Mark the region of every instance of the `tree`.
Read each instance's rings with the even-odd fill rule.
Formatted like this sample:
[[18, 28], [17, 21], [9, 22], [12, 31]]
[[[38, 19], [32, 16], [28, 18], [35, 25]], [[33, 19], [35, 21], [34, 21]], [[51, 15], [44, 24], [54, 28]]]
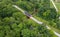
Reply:
[[[33, 20], [29, 19], [27, 19], [25, 15], [24, 16], [22, 12], [18, 11], [16, 8], [12, 7], [13, 4], [15, 5], [15, 4], [18, 5], [20, 8], [22, 8], [22, 9], [27, 11], [32, 14], [32, 13], [35, 14], [35, 12], [38, 12], [39, 13], [39, 17], [41, 15], [41, 18], [43, 18], [44, 17], [45, 20], [46, 18], [51, 18], [47, 20], [50, 20], [52, 18], [52, 19], [55, 19], [57, 14], [54, 12], [55, 10], [51, 8], [51, 9], [49, 8], [49, 2], [47, 2], [47, 0], [1, 0], [0, 3], [1, 6], [0, 6], [0, 37], [58, 37], [53, 33], [54, 32], [47, 29], [44, 25], [44, 24], [40, 25], [35, 22]], [[51, 25], [53, 24], [54, 27], [57, 24], [52, 21], [51, 22], [49, 21], [50, 23], [52, 23]], [[57, 26], [60, 26], [59, 23], [60, 21], [57, 23], [58, 25], [55, 27], [60, 28], [60, 27], [57, 27]], [[47, 9], [49, 9], [47, 10]], [[54, 14], [52, 15], [52, 14]], [[53, 11], [52, 11], [53, 10]], [[34, 13], [33, 13], [34, 12]], [[37, 13], [36, 13], [37, 14]], [[35, 16], [36, 16], [36, 15]]]

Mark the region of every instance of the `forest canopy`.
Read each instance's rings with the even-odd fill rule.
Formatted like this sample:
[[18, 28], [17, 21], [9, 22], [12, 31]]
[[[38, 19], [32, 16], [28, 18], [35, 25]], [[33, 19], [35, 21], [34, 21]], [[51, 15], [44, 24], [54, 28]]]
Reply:
[[[16, 5], [23, 9], [24, 10], [29, 12], [27, 13], [29, 13], [34, 17], [35, 16], [43, 19], [47, 21], [49, 21], [50, 26], [51, 26], [59, 30], [60, 28], [60, 19], [59, 22], [57, 17], [58, 17], [56, 10], [54, 8], [50, 8], [50, 1], [48, 0], [0, 0], [0, 37], [57, 37], [53, 32], [52, 30], [48, 30], [45, 26], [42, 26], [45, 24], [40, 25], [33, 21], [34, 20], [29, 19], [21, 12], [12, 6], [12, 5]], [[55, 22], [55, 20], [56, 20], [56, 21]], [[58, 21], [58, 22], [57, 23], [57, 21]], [[57, 25], [56, 26], [56, 24], [57, 24]]]

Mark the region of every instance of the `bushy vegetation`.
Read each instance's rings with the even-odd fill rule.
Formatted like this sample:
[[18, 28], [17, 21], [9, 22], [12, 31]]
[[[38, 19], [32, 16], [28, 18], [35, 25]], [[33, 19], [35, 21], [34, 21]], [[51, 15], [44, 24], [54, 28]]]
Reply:
[[[58, 37], [53, 32], [52, 30], [49, 30], [45, 26], [43, 26], [44, 24], [40, 25], [30, 19], [28, 19], [26, 16], [22, 14], [22, 12], [19, 11], [11, 5], [17, 5], [24, 10], [28, 11], [29, 13], [32, 14], [32, 16], [36, 16], [43, 19], [49, 21], [50, 24], [52, 27], [55, 27], [55, 28], [60, 29], [60, 25], [59, 25], [60, 23], [59, 23], [60, 21], [59, 22], [57, 22], [59, 20], [57, 18], [58, 16], [54, 8], [50, 8], [50, 1], [49, 0], [47, 1], [47, 0], [44, 0], [42, 1], [42, 0], [40, 0], [38, 1], [38, 0], [2, 0], [0, 1], [0, 37]], [[55, 25], [54, 23], [58, 24], [58, 25]], [[55, 21], [56, 20], [56, 21]], [[53, 25], [52, 25], [53, 24]]]

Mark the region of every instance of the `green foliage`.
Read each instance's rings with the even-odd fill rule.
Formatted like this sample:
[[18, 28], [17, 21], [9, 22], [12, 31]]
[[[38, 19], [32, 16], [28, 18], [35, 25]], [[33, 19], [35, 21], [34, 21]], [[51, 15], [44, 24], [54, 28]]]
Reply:
[[55, 23], [57, 23], [57, 27], [56, 28], [60, 30], [60, 20], [57, 20], [59, 21]]
[[[21, 14], [23, 13], [19, 11], [15, 8], [11, 6], [14, 4], [16, 4], [17, 5], [24, 10], [29, 11], [27, 12], [33, 13], [35, 8], [35, 12], [39, 13], [37, 15], [42, 18], [48, 20], [52, 20], [55, 19], [57, 14], [55, 10], [51, 8], [49, 8], [49, 2], [46, 0], [42, 0], [44, 1], [40, 0], [39, 1], [37, 0], [1, 0], [0, 3], [0, 37], [58, 37], [52, 32], [54, 31], [49, 30], [44, 26], [43, 25], [45, 24], [40, 25], [33, 21], [34, 20], [28, 19], [25, 15]], [[55, 26], [58, 28], [58, 27], [59, 25], [60, 26], [59, 23], [60, 24], [59, 22], [60, 22], [60, 21], [58, 22], [54, 23], [53, 21], [49, 22], [52, 23], [49, 25], [56, 27]], [[59, 24], [56, 26], [56, 23]], [[60, 28], [60, 27], [59, 27], [59, 30]], [[35, 16], [36, 16], [36, 15], [35, 14]], [[50, 19], [48, 19], [48, 18], [49, 18]], [[54, 25], [52, 25], [52, 24], [53, 24]]]

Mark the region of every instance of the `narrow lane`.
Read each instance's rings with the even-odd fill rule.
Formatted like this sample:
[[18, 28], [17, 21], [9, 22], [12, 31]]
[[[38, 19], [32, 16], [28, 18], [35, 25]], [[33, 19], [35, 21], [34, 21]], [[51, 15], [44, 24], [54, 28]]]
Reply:
[[53, 0], [50, 0], [52, 3], [57, 12], [58, 12], [58, 9], [55, 4]]

